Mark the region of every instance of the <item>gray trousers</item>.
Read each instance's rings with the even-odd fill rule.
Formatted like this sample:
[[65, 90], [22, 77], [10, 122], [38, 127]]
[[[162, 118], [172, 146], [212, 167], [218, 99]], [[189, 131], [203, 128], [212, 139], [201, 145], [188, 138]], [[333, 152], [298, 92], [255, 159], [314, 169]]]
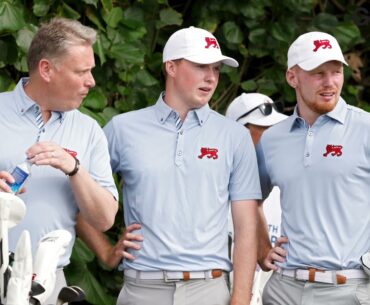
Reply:
[[370, 305], [370, 283], [369, 279], [349, 279], [346, 284], [341, 284], [311, 283], [307, 281], [300, 281], [274, 272], [264, 288], [263, 295], [263, 304], [266, 305]]
[[228, 284], [227, 275], [212, 279], [202, 279], [183, 281], [166, 282], [163, 280], [145, 280], [132, 278], [125, 276], [124, 281], [124, 285], [120, 293], [117, 301], [117, 305], [229, 305], [230, 301], [230, 294]]

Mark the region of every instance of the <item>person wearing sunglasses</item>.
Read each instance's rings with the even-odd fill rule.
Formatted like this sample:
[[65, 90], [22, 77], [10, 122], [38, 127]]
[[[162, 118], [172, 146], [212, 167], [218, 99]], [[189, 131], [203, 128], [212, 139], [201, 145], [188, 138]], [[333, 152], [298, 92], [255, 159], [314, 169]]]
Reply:
[[272, 127], [264, 133], [256, 147], [263, 198], [267, 197], [272, 187], [278, 186], [281, 191], [282, 222], [281, 233], [285, 238], [284, 242], [278, 241], [272, 249], [266, 237], [261, 242], [265, 244], [262, 265], [263, 270], [275, 270], [264, 288], [263, 301], [264, 305], [310, 305], [325, 304], [348, 305], [370, 305], [370, 279], [363, 269], [360, 258], [370, 250], [370, 200], [369, 196], [370, 174], [370, 114], [356, 107], [347, 104], [341, 96], [344, 79], [344, 68], [347, 64], [337, 40], [331, 35], [321, 32], [309, 32], [298, 37], [289, 47], [286, 77], [287, 82], [295, 91], [297, 103], [293, 114], [280, 124]]
[[274, 103], [271, 98], [263, 94], [257, 93], [243, 93], [233, 100], [228, 107], [226, 111], [226, 116], [245, 126], [249, 129], [254, 145], [256, 145], [264, 131], [271, 126], [283, 121], [287, 116], [277, 111]]
[[[279, 123], [287, 118], [287, 116], [277, 111], [273, 100], [264, 94], [256, 93], [242, 93], [231, 102], [226, 111], [226, 116], [245, 126], [250, 132], [254, 145], [256, 145], [265, 130], [274, 125]], [[270, 238], [272, 244], [275, 244], [276, 240], [280, 237], [280, 217], [281, 213], [280, 204], [280, 191], [278, 187], [274, 187], [269, 196], [259, 207], [260, 218], [263, 222], [264, 226], [268, 230]], [[264, 272], [259, 268], [257, 268], [255, 276], [253, 291], [253, 298], [254, 304], [262, 304], [257, 302], [258, 297], [261, 297], [264, 284], [265, 284], [272, 272]], [[229, 233], [232, 239], [233, 233], [231, 215], [230, 213], [229, 224]], [[232, 275], [230, 279], [232, 281]]]

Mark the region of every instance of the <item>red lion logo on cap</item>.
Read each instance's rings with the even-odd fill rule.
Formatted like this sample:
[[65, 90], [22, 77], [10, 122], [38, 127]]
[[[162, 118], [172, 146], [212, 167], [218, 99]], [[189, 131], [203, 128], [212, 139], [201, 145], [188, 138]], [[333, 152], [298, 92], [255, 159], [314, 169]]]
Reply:
[[326, 153], [323, 154], [324, 157], [327, 157], [330, 153], [331, 155], [332, 156], [338, 156], [338, 157], [342, 155], [342, 150], [343, 146], [341, 145], [327, 145], [326, 148]]
[[328, 39], [324, 39], [322, 40], [316, 40], [314, 41], [315, 49], [312, 51], [316, 52], [321, 46], [324, 49], [328, 48], [331, 49], [332, 47], [329, 40]]
[[214, 48], [219, 48], [218, 44], [216, 39], [211, 37], [205, 37], [205, 40], [207, 44], [206, 44], [205, 48], [207, 48], [207, 49], [211, 47], [212, 46]]
[[208, 157], [206, 158], [218, 159], [218, 149], [214, 148], [201, 147], [201, 155], [200, 155], [197, 157], [201, 159], [206, 156]]

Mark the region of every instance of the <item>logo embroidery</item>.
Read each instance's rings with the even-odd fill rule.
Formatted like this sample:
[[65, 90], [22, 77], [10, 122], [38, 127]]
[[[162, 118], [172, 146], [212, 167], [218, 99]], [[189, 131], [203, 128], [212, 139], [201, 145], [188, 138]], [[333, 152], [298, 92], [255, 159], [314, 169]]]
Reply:
[[70, 150], [66, 148], [62, 148], [73, 157], [76, 158], [77, 156], [77, 152]]
[[207, 48], [207, 49], [211, 47], [219, 49], [219, 47], [216, 39], [214, 38], [209, 37], [205, 37], [205, 40], [207, 44], [206, 44], [205, 48]]
[[212, 158], [214, 159], [218, 159], [218, 149], [214, 148], [201, 147], [201, 155], [198, 156], [199, 159], [201, 159], [206, 156], [207, 156], [208, 159]]
[[341, 145], [327, 145], [326, 148], [326, 153], [323, 154], [324, 157], [327, 157], [330, 153], [331, 155], [332, 156], [338, 156], [338, 157], [342, 155], [342, 150], [343, 146]]
[[331, 49], [332, 47], [329, 40], [325, 39], [323, 40], [316, 40], [314, 41], [315, 49], [314, 48], [313, 52], [317, 52], [317, 51], [321, 46], [324, 49], [328, 48]]

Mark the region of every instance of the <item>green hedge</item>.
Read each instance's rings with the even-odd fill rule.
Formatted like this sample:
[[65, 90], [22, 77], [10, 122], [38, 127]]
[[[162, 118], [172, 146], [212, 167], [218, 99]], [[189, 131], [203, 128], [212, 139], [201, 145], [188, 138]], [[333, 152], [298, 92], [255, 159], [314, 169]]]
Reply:
[[[336, 36], [346, 54], [350, 67], [345, 69], [345, 84], [342, 95], [350, 103], [369, 111], [370, 75], [367, 63], [370, 58], [370, 6], [368, 1], [350, 1], [334, 0], [330, 1], [290, 0], [281, 1], [263, 0], [242, 1], [238, 0], [169, 1], [161, 0], [122, 1], [104, 0], [71, 0], [67, 1], [49, 0], [22, 1], [18, 0], [0, 0], [0, 91], [12, 90], [20, 77], [27, 74], [25, 55], [31, 40], [39, 24], [55, 16], [62, 16], [76, 19], [98, 30], [99, 36], [94, 48], [96, 59], [94, 74], [97, 84], [84, 101], [81, 110], [97, 120], [102, 127], [113, 115], [154, 104], [163, 86], [163, 77], [161, 73], [161, 52], [167, 39], [175, 30], [192, 25], [202, 27], [214, 33], [220, 42], [224, 53], [237, 59], [241, 65], [239, 69], [223, 67], [219, 86], [210, 104], [212, 108], [222, 113], [233, 98], [243, 92], [259, 92], [271, 96], [286, 114], [291, 113], [295, 104], [294, 92], [285, 82], [286, 55], [289, 44], [301, 33], [314, 30], [326, 31]], [[122, 273], [114, 271], [105, 270], [81, 241], [77, 239], [71, 263], [67, 270], [69, 282], [85, 288], [89, 303], [103, 305], [114, 304], [122, 283]], [[118, 237], [122, 228], [122, 210], [116, 217], [116, 224], [108, 233], [113, 243]]]

